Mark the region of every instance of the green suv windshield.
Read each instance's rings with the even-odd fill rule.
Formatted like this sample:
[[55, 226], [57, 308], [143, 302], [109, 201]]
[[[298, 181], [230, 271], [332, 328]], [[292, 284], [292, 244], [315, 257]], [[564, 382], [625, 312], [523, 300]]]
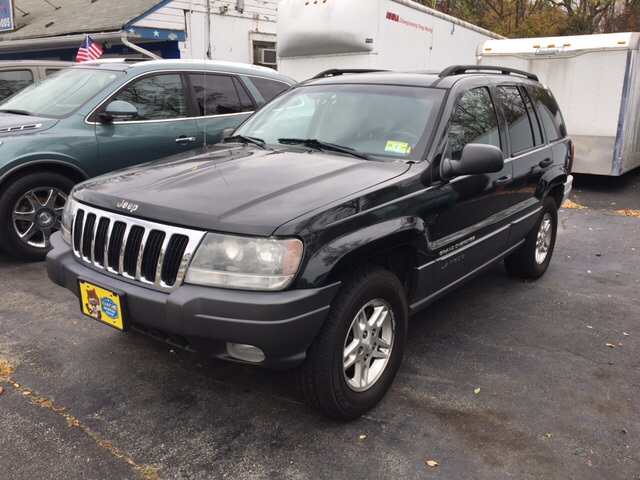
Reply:
[[287, 145], [300, 148], [339, 151], [367, 158], [371, 155], [400, 159], [419, 160], [426, 147], [444, 95], [442, 91], [427, 88], [391, 85], [342, 85], [315, 85], [300, 87], [282, 95], [265, 106], [234, 132], [240, 142], [243, 137], [262, 141], [271, 146]]
[[6, 112], [55, 118], [61, 118], [70, 114], [96, 95], [117, 78], [124, 74], [118, 72], [105, 70], [81, 68], [69, 68], [49, 76], [39, 82], [28, 87], [9, 98], [0, 104], [0, 112]]

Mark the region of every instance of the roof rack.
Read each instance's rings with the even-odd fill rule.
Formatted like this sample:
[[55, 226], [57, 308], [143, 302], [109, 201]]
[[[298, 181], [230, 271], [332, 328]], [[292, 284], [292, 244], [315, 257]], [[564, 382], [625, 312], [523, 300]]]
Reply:
[[333, 76], [337, 76], [345, 74], [371, 73], [374, 72], [383, 72], [388, 70], [374, 69], [331, 69], [320, 72], [311, 79], [315, 79], [322, 78]]
[[493, 71], [502, 73], [504, 75], [514, 74], [523, 76], [532, 80], [538, 81], [537, 75], [524, 71], [506, 67], [482, 65], [454, 65], [444, 69], [440, 72], [439, 77], [444, 77], [463, 74], [465, 73], [472, 72]]

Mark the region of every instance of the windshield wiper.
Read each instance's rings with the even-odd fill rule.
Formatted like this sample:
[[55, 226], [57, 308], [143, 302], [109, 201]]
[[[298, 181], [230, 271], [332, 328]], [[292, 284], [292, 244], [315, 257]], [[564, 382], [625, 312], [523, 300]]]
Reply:
[[369, 158], [367, 154], [360, 152], [352, 148], [322, 141], [317, 139], [284, 138], [279, 138], [278, 142], [282, 144], [291, 145], [302, 145], [312, 149], [323, 150], [329, 150], [348, 154], [360, 158], [369, 160]]
[[15, 114], [20, 115], [30, 116], [33, 114], [29, 112], [24, 110], [12, 109], [0, 109], [0, 112], [7, 113]]
[[265, 150], [272, 150], [262, 139], [255, 137], [246, 136], [240, 135], [232, 135], [234, 136], [227, 137], [222, 140], [224, 143], [239, 142], [250, 143], [256, 145]]

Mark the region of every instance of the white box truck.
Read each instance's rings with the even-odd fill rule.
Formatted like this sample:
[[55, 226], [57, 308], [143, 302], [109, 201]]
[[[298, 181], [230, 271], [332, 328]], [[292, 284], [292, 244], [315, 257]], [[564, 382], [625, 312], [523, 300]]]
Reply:
[[439, 71], [452, 64], [475, 64], [477, 44], [489, 39], [505, 38], [494, 33], [409, 0], [281, 0], [278, 7], [277, 21], [278, 49], [278, 71], [299, 81], [312, 77], [322, 71], [332, 69], [384, 69], [406, 71]]
[[573, 172], [582, 173], [618, 176], [640, 165], [640, 71], [638, 67], [638, 53], [640, 33], [607, 34], [486, 41], [478, 47], [478, 64], [509, 67], [533, 73], [551, 89], [563, 113], [568, 132], [575, 145]]

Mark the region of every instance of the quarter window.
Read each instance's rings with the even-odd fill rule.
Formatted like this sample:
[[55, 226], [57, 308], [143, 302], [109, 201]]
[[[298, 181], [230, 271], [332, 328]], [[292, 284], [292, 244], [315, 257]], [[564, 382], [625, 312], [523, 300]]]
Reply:
[[273, 98], [289, 88], [288, 84], [278, 81], [257, 77], [251, 77], [250, 80], [255, 86], [263, 97], [266, 103]]
[[449, 133], [449, 142], [452, 158], [456, 160], [460, 158], [463, 149], [467, 144], [474, 143], [493, 145], [500, 148], [500, 140], [496, 112], [491, 97], [487, 88], [483, 87], [470, 90], [462, 95], [456, 108]]
[[501, 102], [508, 126], [509, 135], [511, 140], [512, 153], [514, 154], [533, 147], [534, 141], [531, 120], [529, 116], [523, 99], [517, 87], [513, 86], [501, 86], [497, 88], [498, 96]]
[[138, 111], [138, 116], [132, 121], [149, 120], [159, 120], [181, 118], [186, 117], [186, 106], [181, 78], [177, 73], [168, 75], [157, 75], [143, 78], [119, 93], [114, 99], [128, 102], [134, 105]]
[[14, 71], [0, 71], [0, 101], [8, 97], [21, 90], [33, 82], [33, 76], [31, 71], [27, 70], [16, 70]]
[[566, 136], [566, 130], [563, 119], [557, 104], [550, 91], [539, 87], [533, 87], [532, 90], [534, 102], [537, 108], [549, 142]]
[[248, 98], [247, 94], [243, 88], [232, 76], [200, 73], [202, 74], [191, 74], [190, 77], [196, 96], [200, 112], [204, 116], [237, 113], [254, 110]]

